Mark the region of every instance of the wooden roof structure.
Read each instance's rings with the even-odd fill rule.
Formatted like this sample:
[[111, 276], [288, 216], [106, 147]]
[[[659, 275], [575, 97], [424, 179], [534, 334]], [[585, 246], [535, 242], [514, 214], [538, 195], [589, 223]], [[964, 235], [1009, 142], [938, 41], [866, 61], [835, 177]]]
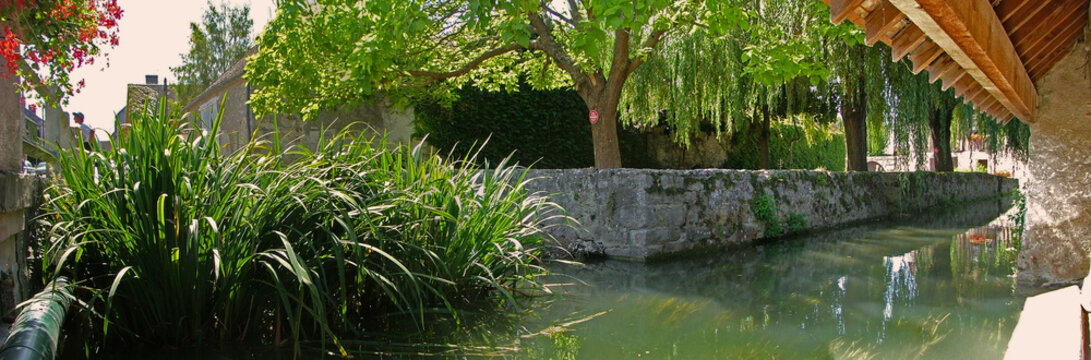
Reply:
[[1035, 83], [1069, 52], [1074, 44], [1083, 36], [1088, 20], [1088, 0], [822, 0], [830, 6], [832, 22], [839, 23], [847, 19], [863, 28], [867, 45], [883, 42], [891, 46], [894, 60], [908, 56], [915, 74], [927, 69], [932, 83], [940, 79], [944, 90], [954, 87], [956, 96], [962, 96], [964, 101], [1004, 122], [1017, 118], [1026, 123], [1034, 122], [1038, 99]]

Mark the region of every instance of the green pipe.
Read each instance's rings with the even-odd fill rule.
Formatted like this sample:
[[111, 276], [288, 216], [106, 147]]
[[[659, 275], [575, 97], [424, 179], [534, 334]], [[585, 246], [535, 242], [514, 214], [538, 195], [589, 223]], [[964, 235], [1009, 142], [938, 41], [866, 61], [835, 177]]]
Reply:
[[48, 284], [45, 289], [29, 300], [19, 314], [11, 328], [11, 332], [0, 348], [0, 360], [51, 360], [55, 357], [60, 335], [66, 312], [71, 302], [72, 297], [68, 288], [68, 279], [61, 277]]

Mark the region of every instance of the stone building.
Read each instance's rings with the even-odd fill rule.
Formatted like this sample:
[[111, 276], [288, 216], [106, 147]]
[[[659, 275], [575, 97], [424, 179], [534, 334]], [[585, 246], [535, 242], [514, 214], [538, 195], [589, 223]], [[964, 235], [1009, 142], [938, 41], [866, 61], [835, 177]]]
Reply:
[[299, 116], [288, 114], [278, 114], [274, 116], [257, 117], [248, 102], [253, 89], [244, 78], [246, 58], [258, 51], [256, 45], [210, 85], [183, 108], [183, 112], [199, 119], [202, 127], [207, 129], [220, 111], [224, 113], [220, 126], [219, 142], [229, 151], [237, 149], [251, 140], [266, 138], [274, 132], [274, 120], [283, 144], [297, 144], [313, 148], [323, 134], [328, 137], [347, 127], [354, 131], [361, 131], [368, 135], [386, 134], [389, 144], [409, 144], [412, 131], [413, 109], [394, 109], [386, 98], [379, 97], [350, 111], [323, 111], [315, 121], [301, 121]]

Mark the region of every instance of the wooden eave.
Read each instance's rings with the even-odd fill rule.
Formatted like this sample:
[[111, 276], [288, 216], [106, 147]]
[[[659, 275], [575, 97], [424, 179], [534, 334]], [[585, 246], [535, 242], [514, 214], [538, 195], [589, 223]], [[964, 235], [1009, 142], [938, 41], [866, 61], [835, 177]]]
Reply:
[[1034, 83], [1047, 73], [1072, 47], [1083, 35], [1088, 19], [1088, 0], [947, 0], [824, 0], [831, 8], [831, 19], [835, 24], [847, 19], [863, 28], [867, 45], [882, 42], [890, 46], [895, 60], [908, 56], [914, 72], [928, 70], [930, 81], [942, 81], [944, 88], [953, 87], [956, 95], [1002, 122], [1015, 118], [1028, 123], [1035, 121], [1038, 97]]

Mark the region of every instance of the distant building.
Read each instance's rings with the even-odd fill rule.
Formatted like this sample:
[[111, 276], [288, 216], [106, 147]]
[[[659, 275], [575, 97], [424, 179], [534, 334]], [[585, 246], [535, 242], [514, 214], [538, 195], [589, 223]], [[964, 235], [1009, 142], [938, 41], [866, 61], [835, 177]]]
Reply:
[[46, 125], [44, 120], [35, 113], [27, 108], [23, 107], [22, 112], [23, 127], [22, 142], [23, 153], [28, 161], [34, 164], [56, 158], [56, 150], [48, 146], [44, 138], [45, 129]]
[[275, 120], [283, 144], [300, 144], [312, 149], [323, 134], [327, 137], [346, 128], [372, 135], [385, 132], [390, 144], [409, 143], [414, 115], [413, 109], [396, 109], [389, 105], [389, 101], [382, 97], [375, 97], [371, 102], [349, 111], [323, 111], [315, 121], [302, 122], [299, 116], [292, 114], [279, 114], [274, 116], [256, 117], [248, 102], [253, 89], [244, 78], [246, 58], [257, 51], [256, 45], [210, 85], [183, 108], [183, 112], [197, 116], [203, 129], [208, 129], [223, 106], [223, 116], [220, 126], [219, 142], [229, 150], [237, 149], [255, 138], [261, 139], [273, 133]]
[[176, 99], [176, 95], [174, 91], [170, 89], [167, 83], [167, 79], [164, 77], [161, 84], [158, 75], [145, 75], [145, 82], [141, 84], [127, 84], [126, 105], [117, 114], [118, 118], [117, 125], [118, 125], [114, 135], [126, 133], [128, 128], [130, 114], [143, 111], [154, 112], [158, 110], [164, 98], [168, 101]]
[[[1023, 179], [1027, 174], [1028, 169], [1026, 161], [1018, 158], [1010, 152], [991, 153], [987, 149], [981, 136], [976, 134], [971, 134], [970, 136], [956, 140], [956, 144], [952, 146], [951, 153], [953, 164], [956, 171], [974, 171], [1008, 175], [1012, 177]], [[921, 155], [925, 157], [923, 164], [919, 166], [915, 157], [909, 156], [886, 155], [880, 156], [868, 156], [869, 171], [904, 171], [935, 170], [935, 156], [929, 152]], [[893, 136], [884, 152], [889, 154], [894, 152]]]

